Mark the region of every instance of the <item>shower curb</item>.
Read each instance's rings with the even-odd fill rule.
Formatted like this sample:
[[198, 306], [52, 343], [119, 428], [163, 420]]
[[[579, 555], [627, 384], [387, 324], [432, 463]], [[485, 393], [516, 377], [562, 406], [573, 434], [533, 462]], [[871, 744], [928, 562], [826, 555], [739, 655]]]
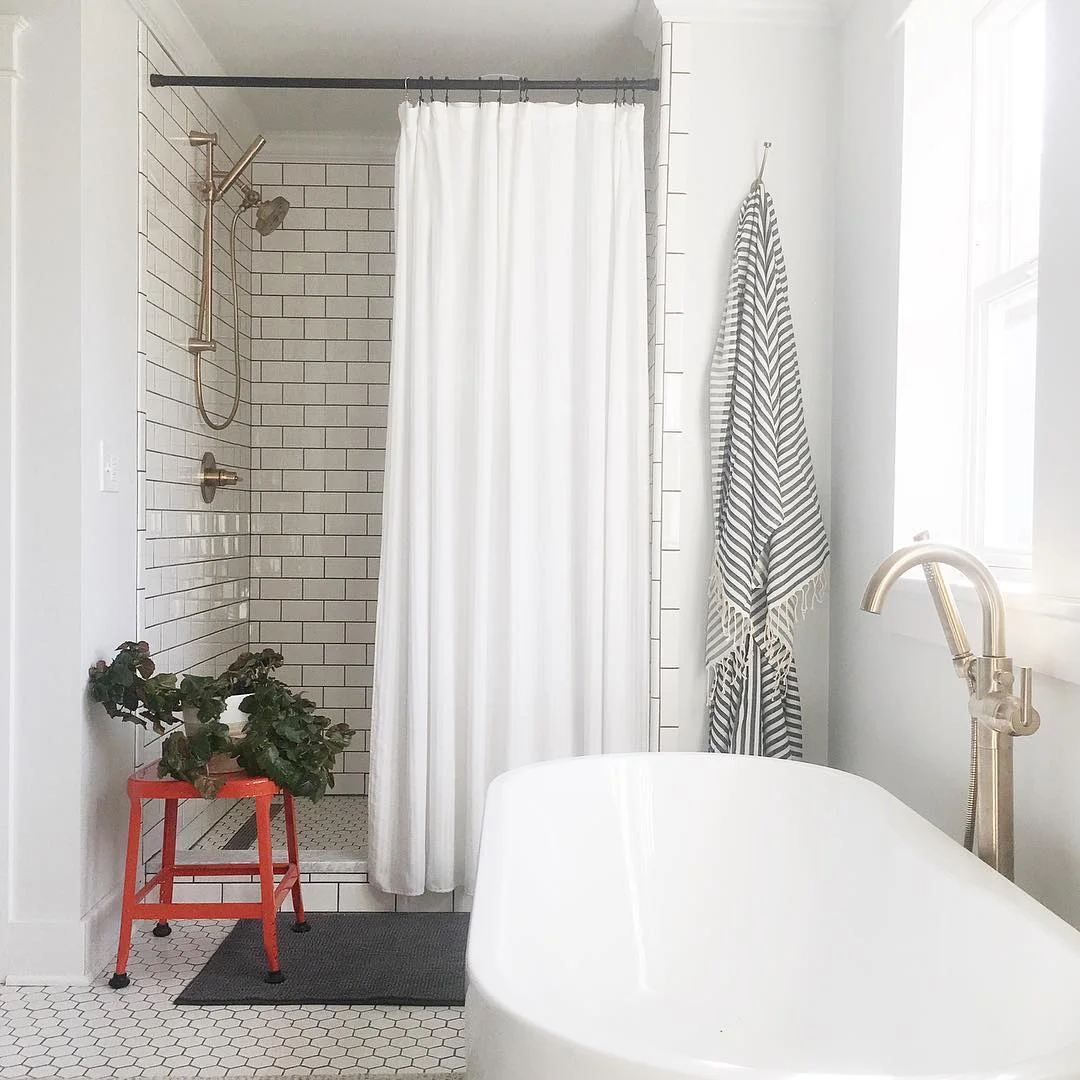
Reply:
[[[331, 1074], [293, 1071], [273, 1074], [273, 1080], [466, 1080], [465, 1071], [447, 1072], [420, 1072], [408, 1073], [353, 1071]], [[160, 1069], [131, 1079], [135, 1080], [220, 1080], [217, 1072], [210, 1073], [179, 1071], [175, 1072]], [[267, 1073], [253, 1072], [246, 1074], [232, 1075], [227, 1080], [268, 1080]]]

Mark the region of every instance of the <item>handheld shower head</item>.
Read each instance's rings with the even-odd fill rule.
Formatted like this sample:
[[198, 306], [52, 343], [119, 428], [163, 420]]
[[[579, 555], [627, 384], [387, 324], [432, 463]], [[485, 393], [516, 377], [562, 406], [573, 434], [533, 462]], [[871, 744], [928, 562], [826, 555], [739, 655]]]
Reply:
[[271, 200], [260, 202], [256, 213], [255, 228], [263, 236], [268, 235], [277, 229], [283, 222], [290, 207], [289, 202], [281, 195]]
[[212, 194], [214, 202], [221, 199], [239, 178], [243, 172], [266, 143], [265, 137], [259, 135], [214, 188]]

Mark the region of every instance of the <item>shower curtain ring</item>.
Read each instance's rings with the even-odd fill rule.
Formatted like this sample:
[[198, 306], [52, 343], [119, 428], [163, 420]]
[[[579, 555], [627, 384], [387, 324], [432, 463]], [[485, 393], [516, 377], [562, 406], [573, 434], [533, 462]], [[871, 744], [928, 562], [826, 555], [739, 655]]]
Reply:
[[576, 104], [580, 105], [582, 101], [582, 95], [583, 91], [582, 86], [582, 78], [577, 76], [576, 83]]

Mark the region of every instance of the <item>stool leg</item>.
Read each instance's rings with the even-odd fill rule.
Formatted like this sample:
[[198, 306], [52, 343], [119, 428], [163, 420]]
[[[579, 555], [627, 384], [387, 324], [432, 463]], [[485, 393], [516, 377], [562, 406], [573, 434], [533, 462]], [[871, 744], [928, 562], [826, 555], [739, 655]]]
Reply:
[[299, 872], [299, 852], [297, 835], [294, 799], [290, 793], [284, 792], [283, 797], [287, 844], [288, 862], [297, 868], [297, 879], [291, 891], [295, 920], [292, 928], [294, 932], [308, 932], [311, 925], [307, 922], [304, 910]]
[[[162, 877], [159, 900], [163, 904], [171, 904], [173, 896], [173, 886], [175, 874], [176, 857], [177, 812], [178, 799], [166, 799], [165, 806], [162, 853]], [[161, 920], [155, 926], [152, 932], [156, 937], [167, 937], [171, 932], [171, 928], [167, 920]]]
[[270, 819], [271, 795], [256, 796], [256, 814], [261, 894], [261, 916], [264, 946], [268, 962], [268, 972], [263, 981], [270, 983], [282, 983], [285, 977], [280, 968], [277, 939], [276, 910], [274, 899], [275, 887]]
[[126, 987], [130, 981], [126, 971], [130, 951], [140, 846], [142, 813], [141, 800], [137, 797], [130, 797], [128, 840], [118, 949], [115, 972], [109, 981], [110, 988], [117, 989]]

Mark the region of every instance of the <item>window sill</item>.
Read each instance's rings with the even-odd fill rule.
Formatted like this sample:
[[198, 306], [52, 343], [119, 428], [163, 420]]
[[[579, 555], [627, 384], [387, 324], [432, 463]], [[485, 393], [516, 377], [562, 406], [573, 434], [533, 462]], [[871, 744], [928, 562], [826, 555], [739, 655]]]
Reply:
[[[1080, 686], [1080, 600], [1035, 593], [1029, 586], [1004, 580], [1001, 585], [1006, 604], [1006, 647], [1016, 666], [1031, 666], [1037, 673]], [[898, 582], [885, 602], [881, 616], [890, 632], [946, 648], [931, 596], [921, 575], [914, 573]], [[977, 655], [981, 648], [981, 627], [980, 608], [974, 587], [953, 581], [952, 587], [958, 608], [967, 630], [972, 649]]]

